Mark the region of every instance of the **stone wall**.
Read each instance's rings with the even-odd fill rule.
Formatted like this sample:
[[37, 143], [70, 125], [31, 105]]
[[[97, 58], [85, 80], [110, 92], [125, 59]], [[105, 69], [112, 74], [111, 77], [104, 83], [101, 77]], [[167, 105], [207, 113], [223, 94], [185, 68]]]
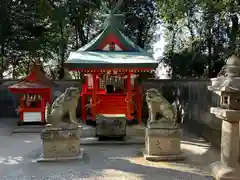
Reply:
[[[156, 88], [161, 90], [166, 98], [172, 103], [174, 99], [173, 93], [179, 90], [181, 103], [184, 107], [185, 112], [184, 115], [184, 123], [188, 129], [188, 130], [201, 135], [205, 137], [210, 141], [216, 144], [216, 145], [220, 145], [220, 137], [221, 121], [219, 120], [211, 114], [210, 114], [209, 110], [211, 106], [219, 106], [219, 97], [211, 92], [207, 90], [207, 86], [211, 84], [209, 80], [175, 80], [177, 81], [169, 80], [160, 80], [150, 79], [142, 82], [144, 90], [151, 88]], [[13, 95], [8, 91], [7, 87], [17, 82], [15, 81], [2, 81], [0, 87], [0, 118], [18, 117], [15, 110], [19, 104], [19, 95]], [[72, 81], [54, 81], [58, 85], [52, 89], [53, 100], [54, 99], [69, 86], [78, 86], [80, 85], [79, 81], [70, 80]], [[148, 115], [148, 111], [146, 107], [146, 103], [144, 102], [143, 111], [143, 119], [147, 119]], [[78, 108], [78, 118], [80, 115], [80, 102]], [[145, 102], [145, 97], [143, 97], [143, 101]]]

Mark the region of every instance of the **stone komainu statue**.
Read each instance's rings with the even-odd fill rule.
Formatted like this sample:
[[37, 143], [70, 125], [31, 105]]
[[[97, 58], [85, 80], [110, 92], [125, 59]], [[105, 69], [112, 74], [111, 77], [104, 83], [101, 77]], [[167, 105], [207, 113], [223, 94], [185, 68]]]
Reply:
[[64, 93], [59, 96], [52, 104], [53, 105], [48, 104], [46, 105], [45, 118], [47, 123], [53, 125], [51, 126], [56, 127], [63, 123], [63, 118], [67, 113], [69, 114], [70, 122], [71, 123], [78, 124], [76, 116], [76, 110], [78, 102], [80, 95], [80, 89], [75, 87], [70, 87], [66, 89]]
[[[146, 92], [146, 101], [148, 106], [149, 114], [149, 121], [152, 122], [158, 121], [162, 119], [167, 120], [174, 121], [172, 122], [176, 123], [176, 111], [170, 102], [167, 101], [161, 94], [157, 89], [151, 88], [153, 89], [148, 89]], [[159, 119], [155, 119], [158, 113], [161, 117]]]

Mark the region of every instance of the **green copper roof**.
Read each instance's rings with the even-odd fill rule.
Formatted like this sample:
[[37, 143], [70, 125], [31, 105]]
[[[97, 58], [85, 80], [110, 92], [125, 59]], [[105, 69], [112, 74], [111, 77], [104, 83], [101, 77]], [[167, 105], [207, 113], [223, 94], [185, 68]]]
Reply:
[[107, 17], [104, 23], [105, 27], [110, 26], [121, 29], [123, 26], [124, 14], [113, 14], [113, 12], [110, 12], [110, 14], [107, 14]]
[[147, 52], [141, 48], [124, 35], [120, 30], [110, 25], [109, 25], [95, 38], [87, 44], [82, 47], [81, 48], [77, 50], [77, 52], [82, 51], [96, 51], [98, 46], [106, 39], [109, 34], [113, 34], [117, 37], [120, 42], [127, 50], [124, 51], [127, 52]]
[[152, 56], [147, 53], [135, 52], [127, 52], [129, 53], [119, 51], [117, 52], [106, 52], [94, 51], [90, 52], [83, 51], [81, 52], [71, 52], [69, 58], [65, 64], [66, 68], [157, 68], [158, 64], [159, 63], [155, 60], [154, 60]]
[[[157, 68], [158, 62], [154, 59], [152, 55], [141, 48], [133, 42], [127, 37], [118, 29], [119, 27], [115, 24], [117, 20], [116, 18], [122, 15], [116, 15], [110, 14], [107, 20], [107, 25], [103, 31], [95, 38], [87, 44], [79, 49], [75, 52], [71, 52], [68, 59], [65, 63], [65, 67], [73, 69], [96, 68], [153, 68]], [[119, 45], [119, 47], [123, 51], [110, 51], [102, 50], [102, 46], [106, 45], [110, 43], [108, 38], [115, 38], [115, 43]]]

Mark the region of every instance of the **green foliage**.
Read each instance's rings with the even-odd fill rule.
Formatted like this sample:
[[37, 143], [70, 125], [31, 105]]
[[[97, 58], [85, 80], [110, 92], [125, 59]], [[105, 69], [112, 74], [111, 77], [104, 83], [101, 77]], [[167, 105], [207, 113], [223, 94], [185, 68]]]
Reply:
[[[60, 72], [69, 52], [75, 50], [84, 45], [101, 31], [104, 20], [101, 16], [105, 13], [101, 4], [104, 3], [108, 8], [113, 9], [117, 1], [115, 0], [73, 0], [69, 1], [59, 0], [0, 0], [0, 76], [3, 77], [3, 72], [6, 71], [15, 78], [24, 76], [28, 73], [30, 62], [40, 57], [44, 62], [50, 74], [56, 76], [56, 72]], [[157, 16], [158, 12], [156, 6], [155, 1], [151, 0], [141, 1], [130, 0], [125, 0], [119, 8], [119, 12], [124, 12], [126, 20], [124, 30], [125, 33], [135, 40], [136, 43], [142, 47], [150, 48], [153, 31], [157, 22]], [[62, 77], [61, 72], [57, 77]]]
[[216, 1], [202, 0], [158, 0], [157, 2], [161, 18], [164, 22], [165, 32], [165, 39], [167, 43], [162, 61], [171, 67], [172, 71], [172, 78], [197, 77], [205, 77], [203, 76], [213, 77], [217, 75], [223, 65], [226, 58], [232, 54], [240, 54], [239, 43], [240, 36], [239, 23], [239, 14], [240, 5], [239, 1], [233, 0], [220, 0]]

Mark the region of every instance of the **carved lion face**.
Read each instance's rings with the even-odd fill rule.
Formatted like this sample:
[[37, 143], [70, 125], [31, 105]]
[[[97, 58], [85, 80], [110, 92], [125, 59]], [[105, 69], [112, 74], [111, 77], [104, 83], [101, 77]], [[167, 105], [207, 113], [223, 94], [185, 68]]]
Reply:
[[70, 87], [66, 89], [64, 93], [66, 95], [64, 96], [70, 99], [74, 98], [78, 98], [80, 95], [80, 89], [76, 87]]
[[146, 92], [147, 98], [152, 99], [156, 98], [160, 96], [161, 96], [161, 94], [157, 89], [151, 88], [152, 89], [148, 89]]

